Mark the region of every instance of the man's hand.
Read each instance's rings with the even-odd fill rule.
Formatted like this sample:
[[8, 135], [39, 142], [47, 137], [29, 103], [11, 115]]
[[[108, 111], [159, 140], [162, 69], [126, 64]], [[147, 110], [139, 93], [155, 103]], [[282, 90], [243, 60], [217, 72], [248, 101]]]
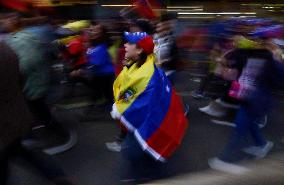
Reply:
[[70, 73], [70, 76], [73, 77], [77, 77], [82, 75], [82, 70], [80, 69], [76, 70], [75, 70]]

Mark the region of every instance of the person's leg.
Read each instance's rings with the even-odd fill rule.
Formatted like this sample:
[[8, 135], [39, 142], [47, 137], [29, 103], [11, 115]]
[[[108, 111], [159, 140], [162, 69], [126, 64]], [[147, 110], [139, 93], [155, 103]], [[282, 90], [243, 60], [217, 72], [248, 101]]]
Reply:
[[214, 73], [210, 73], [208, 74], [202, 79], [200, 84], [197, 90], [193, 93], [193, 97], [198, 99], [201, 98], [208, 98], [204, 95], [206, 94], [206, 90], [212, 81], [217, 81], [222, 80], [218, 75], [217, 77]]
[[113, 152], [120, 152], [122, 148], [122, 144], [125, 139], [127, 135], [127, 130], [119, 121], [118, 124], [120, 127], [120, 132], [116, 137], [115, 141], [111, 142], [107, 142], [105, 143], [107, 148], [109, 148], [107, 149]]
[[237, 127], [233, 130], [229, 140], [222, 153], [216, 158], [209, 159], [208, 162], [209, 166], [213, 169], [229, 173], [236, 174], [242, 174], [248, 172], [248, 169], [233, 163], [236, 162], [240, 159], [240, 149], [242, 148], [246, 141], [247, 135], [249, 131], [249, 124], [251, 120], [247, 113], [247, 112], [243, 106], [239, 111], [235, 120], [236, 126]]
[[124, 141], [126, 137], [128, 132], [126, 127], [120, 122], [118, 122], [118, 124], [120, 128], [120, 132], [118, 136], [117, 137], [117, 141], [122, 142]]
[[151, 156], [143, 151], [140, 145], [133, 134], [129, 133], [126, 137], [124, 141], [122, 151], [121, 153], [124, 158], [120, 168], [122, 173], [125, 173], [121, 177], [121, 179], [132, 179], [136, 181], [134, 182], [143, 182], [143, 181], [162, 177], [163, 176], [167, 175], [167, 172], [165, 164], [160, 162], [155, 161]]
[[242, 150], [245, 152], [258, 158], [262, 158], [266, 156], [273, 146], [273, 142], [269, 141], [268, 141], [263, 137], [261, 133], [260, 128], [258, 121], [262, 117], [269, 111], [271, 104], [271, 102], [268, 94], [263, 94], [259, 93], [254, 96], [249, 103], [248, 111], [250, 115], [254, 118], [250, 125], [250, 133], [252, 137], [254, 143], [253, 146], [248, 147]]
[[69, 94], [68, 94], [71, 99], [74, 96], [76, 84], [79, 83], [81, 83], [85, 85], [86, 87], [91, 88], [90, 82], [87, 80], [89, 79], [87, 79], [82, 76], [69, 76], [69, 80], [71, 88], [71, 90]]
[[51, 118], [51, 114], [49, 108], [45, 102], [45, 97], [44, 97], [33, 100], [27, 100], [27, 104], [30, 110], [33, 114], [35, 117], [37, 122], [38, 121], [44, 123], [46, 125], [50, 124]]
[[107, 75], [103, 78], [105, 79], [100, 79], [102, 80], [102, 84], [101, 82], [103, 93], [108, 102], [108, 103], [112, 104], [114, 100], [113, 93], [113, 85], [115, 77], [114, 74], [109, 74], [111, 75]]
[[236, 126], [232, 132], [229, 141], [225, 147], [223, 151], [219, 156], [219, 159], [222, 159], [220, 160], [228, 162], [232, 162], [237, 159], [236, 158], [237, 156], [235, 155], [239, 153], [241, 148], [243, 147], [246, 142], [248, 133], [249, 133], [250, 124], [253, 120], [252, 119], [248, 114], [245, 108], [243, 107], [241, 107], [236, 117], [235, 122]]
[[249, 103], [248, 110], [249, 113], [253, 118], [254, 119], [250, 126], [250, 132], [253, 139], [255, 145], [258, 146], [262, 146], [266, 144], [267, 142], [261, 133], [259, 124], [260, 120], [263, 120], [271, 108], [272, 106], [271, 95], [268, 93], [262, 92], [258, 92], [260, 93], [256, 93], [251, 99]]
[[255, 146], [264, 146], [267, 142], [263, 136], [260, 130], [260, 128], [257, 122], [255, 121], [257, 120], [253, 121], [250, 125], [250, 132], [254, 142]]
[[254, 121], [251, 125], [250, 130], [254, 143], [254, 145], [246, 148], [242, 150], [248, 154], [255, 156], [257, 158], [264, 158], [272, 148], [273, 146], [273, 142], [265, 140], [260, 131], [259, 125], [258, 123]]
[[198, 89], [196, 93], [199, 94], [203, 94], [205, 90], [205, 89], [208, 85], [211, 79], [214, 78], [214, 74], [210, 73], [207, 75], [202, 79]]
[[95, 101], [101, 98], [102, 98], [103, 94], [103, 87], [105, 82], [103, 80], [102, 76], [94, 76], [91, 78], [91, 82], [90, 82], [92, 90], [93, 90], [92, 99]]

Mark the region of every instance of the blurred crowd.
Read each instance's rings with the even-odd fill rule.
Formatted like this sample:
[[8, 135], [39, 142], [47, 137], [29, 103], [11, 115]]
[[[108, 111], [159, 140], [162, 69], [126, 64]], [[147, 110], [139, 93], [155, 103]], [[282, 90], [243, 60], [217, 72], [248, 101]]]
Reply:
[[[209, 160], [209, 165], [214, 169], [237, 172], [244, 169], [234, 164], [234, 157], [236, 153], [242, 150], [258, 158], [264, 158], [273, 146], [272, 142], [265, 139], [260, 130], [267, 121], [267, 115], [272, 106], [272, 89], [283, 88], [284, 64], [284, 25], [269, 19], [253, 18], [229, 18], [221, 17], [197, 26], [185, 26], [173, 14], [163, 13], [158, 19], [150, 20], [144, 18], [132, 19], [128, 17], [100, 20], [74, 20], [54, 19], [35, 11], [27, 13], [10, 12], [0, 14], [0, 63], [1, 87], [0, 97], [1, 101], [0, 148], [0, 184], [6, 184], [8, 159], [17, 153], [24, 156], [42, 171], [44, 175], [57, 184], [74, 184], [51, 155], [44, 153], [40, 147], [34, 147], [31, 143], [34, 139], [32, 135], [32, 129], [42, 125], [51, 129], [56, 128], [51, 109], [51, 105], [47, 104], [46, 99], [50, 89], [53, 72], [59, 66], [62, 73], [61, 85], [68, 83], [74, 89], [78, 83], [83, 84], [92, 91], [91, 96], [93, 101], [103, 100], [103, 107], [110, 112], [113, 111], [113, 104], [117, 101], [113, 91], [113, 84], [118, 76], [132, 74], [124, 71], [132, 68], [134, 61], [142, 66], [149, 54], [154, 53], [155, 57], [155, 68], [162, 70], [171, 85], [175, 86], [176, 72], [190, 68], [192, 63], [208, 64], [199, 86], [192, 94], [193, 98], [200, 99], [212, 98], [207, 92], [212, 81], [217, 81], [221, 83], [221, 87], [216, 88], [219, 94], [213, 98], [208, 106], [199, 109], [203, 112], [219, 119], [214, 121], [229, 124], [235, 127], [226, 146], [219, 156]], [[121, 129], [116, 141], [105, 144], [110, 151], [120, 152], [123, 148], [123, 141], [128, 139], [128, 144], [133, 141], [126, 136], [126, 125], [120, 124]], [[248, 135], [252, 136], [254, 142], [252, 146], [244, 149], [242, 147]], [[146, 55], [145, 60], [138, 49], [132, 48], [133, 43], [141, 47]], [[183, 102], [183, 110], [187, 115], [189, 102]], [[230, 112], [234, 112], [233, 120], [228, 121], [226, 117]], [[156, 166], [143, 157], [144, 165]], [[137, 33], [131, 38], [126, 37], [126, 33], [130, 34]], [[144, 35], [151, 37], [150, 41], [145, 40]], [[233, 165], [229, 169], [227, 164]]]

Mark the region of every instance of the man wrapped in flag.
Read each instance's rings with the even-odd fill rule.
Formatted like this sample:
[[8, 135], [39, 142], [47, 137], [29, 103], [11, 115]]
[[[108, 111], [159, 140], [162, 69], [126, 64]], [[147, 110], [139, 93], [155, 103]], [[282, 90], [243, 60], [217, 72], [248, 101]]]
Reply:
[[127, 149], [123, 151], [131, 160], [136, 161], [147, 153], [150, 160], [163, 162], [170, 157], [180, 144], [185, 133], [188, 123], [187, 119], [184, 115], [184, 111], [181, 99], [177, 95], [175, 91], [169, 83], [165, 74], [155, 66], [155, 58], [153, 52], [154, 45], [151, 37], [144, 32], [138, 32], [132, 33], [126, 32], [125, 37], [126, 41], [125, 48], [126, 53], [125, 56], [128, 60], [128, 64], [124, 68], [115, 81], [113, 86], [115, 102], [113, 106], [111, 114], [114, 119], [118, 120], [126, 127], [128, 132], [124, 143]]

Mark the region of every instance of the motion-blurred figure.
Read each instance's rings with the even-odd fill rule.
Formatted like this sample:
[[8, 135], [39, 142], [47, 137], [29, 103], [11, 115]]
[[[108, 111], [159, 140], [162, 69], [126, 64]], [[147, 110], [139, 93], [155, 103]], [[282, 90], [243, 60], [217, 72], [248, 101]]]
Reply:
[[0, 46], [1, 57], [0, 60], [0, 76], [1, 74], [0, 83], [0, 108], [1, 113], [0, 116], [1, 121], [0, 126], [0, 176], [0, 184], [5, 185], [9, 177], [8, 168], [9, 160], [16, 156], [20, 155], [33, 164], [38, 169], [49, 179], [58, 185], [69, 185], [73, 184], [66, 176], [63, 170], [53, 157], [42, 152], [41, 149], [33, 149], [27, 148], [21, 143], [22, 139], [28, 135], [31, 132], [32, 116], [26, 104], [25, 98], [22, 92], [21, 82], [22, 80], [17, 56], [11, 48], [5, 43], [1, 41]]
[[160, 19], [156, 26], [156, 33], [154, 37], [154, 39], [155, 47], [154, 52], [157, 58], [157, 60], [156, 65], [164, 70], [171, 83], [174, 84], [175, 77], [178, 63], [178, 52], [175, 38], [173, 34], [174, 18], [172, 15], [168, 14], [163, 14]]
[[108, 52], [109, 43], [108, 42], [108, 37], [106, 27], [101, 24], [93, 24], [88, 28], [87, 32], [89, 45], [86, 52], [86, 56], [87, 62], [85, 66], [77, 70], [72, 71], [70, 74], [71, 77], [76, 78], [80, 78], [84, 79], [89, 86], [94, 90], [93, 96], [96, 101], [99, 98], [105, 98], [107, 105], [111, 105], [113, 101], [112, 85], [115, 77], [114, 70], [110, 55]]
[[10, 35], [5, 41], [17, 55], [19, 59], [19, 63], [20, 69], [22, 75], [23, 91], [26, 100], [29, 107], [36, 119], [35, 123], [49, 125], [51, 120], [51, 114], [49, 109], [45, 101], [47, 94], [49, 86], [49, 58], [49, 45], [51, 41], [46, 33], [50, 33], [48, 25], [42, 25], [46, 19], [45, 17], [32, 17], [27, 21], [29, 26], [24, 27], [23, 23], [17, 15], [16, 16], [6, 20], [10, 22], [6, 28], [10, 31]]
[[[226, 146], [221, 154], [216, 158], [209, 160], [209, 164], [211, 168], [219, 170], [231, 172], [233, 173], [244, 172], [242, 168], [231, 163], [235, 162], [237, 154], [241, 149], [245, 152], [258, 158], [262, 158], [266, 156], [273, 146], [272, 142], [265, 139], [262, 135], [259, 127], [257, 123], [257, 120], [265, 115], [271, 109], [272, 99], [271, 90], [284, 75], [283, 67], [279, 67], [280, 63], [275, 61], [271, 52], [266, 49], [258, 48], [260, 49], [236, 49], [229, 53], [226, 57], [228, 61], [228, 68], [224, 69], [223, 74], [224, 78], [232, 80], [234, 79], [229, 92], [229, 96], [240, 100], [241, 104], [240, 110], [238, 112], [234, 122], [236, 125]], [[253, 146], [248, 147], [243, 149], [246, 143], [246, 139], [249, 134], [253, 139]]]

